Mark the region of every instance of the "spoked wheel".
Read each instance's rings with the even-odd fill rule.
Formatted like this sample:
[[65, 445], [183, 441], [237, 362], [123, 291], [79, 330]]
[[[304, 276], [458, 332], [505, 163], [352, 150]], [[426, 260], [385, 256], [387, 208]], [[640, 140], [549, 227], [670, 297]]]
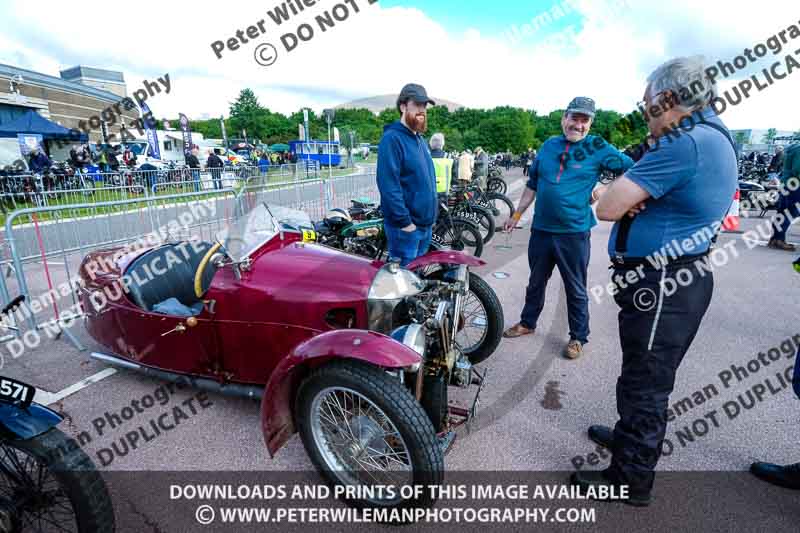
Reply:
[[[459, 209], [454, 210], [453, 213], [459, 217], [467, 219], [473, 222], [479, 230], [484, 244], [488, 244], [494, 236], [496, 228], [496, 222], [490, 209], [478, 204], [462, 204]], [[474, 247], [474, 241], [468, 240], [467, 244]], [[469, 235], [464, 238], [469, 239]]]
[[513, 214], [515, 210], [513, 202], [504, 194], [500, 193], [487, 193], [486, 198], [492, 210], [498, 213], [496, 216], [496, 220], [501, 220], [503, 223], [509, 219]]
[[114, 516], [112, 504], [105, 483], [89, 457], [70, 439], [57, 429], [53, 428], [41, 435], [24, 441], [0, 441], [0, 501], [5, 503], [0, 509], [0, 524], [4, 522], [11, 524], [10, 531], [40, 532], [61, 531], [84, 533], [95, 532], [114, 532]]
[[355, 360], [341, 360], [326, 365], [316, 370], [305, 379], [298, 392], [296, 414], [299, 431], [305, 447], [315, 465], [331, 484], [370, 487], [395, 487], [395, 491], [379, 490], [364, 491], [363, 498], [343, 498], [346, 503], [359, 507], [426, 507], [435, 503], [428, 493], [417, 499], [403, 499], [400, 495], [400, 486], [440, 484], [443, 478], [443, 455], [430, 420], [420, 404], [398, 380], [379, 368]]
[[482, 236], [484, 245], [485, 244], [489, 243], [494, 236], [496, 228], [496, 222], [490, 209], [485, 208], [479, 205], [472, 205], [470, 218], [473, 218], [477, 224]]
[[506, 182], [502, 178], [496, 177], [490, 177], [487, 182], [487, 192], [491, 192], [495, 193], [506, 194], [508, 187]]
[[[503, 309], [495, 292], [481, 277], [474, 273], [469, 272], [469, 291], [464, 302], [461, 317], [461, 324], [455, 340], [458, 345], [473, 365], [484, 361], [492, 355], [501, 341], [504, 318]], [[429, 277], [433, 279], [441, 279], [443, 272], [433, 272]]]
[[480, 231], [475, 223], [469, 219], [458, 217], [452, 217], [451, 221], [445, 220], [435, 227], [433, 234], [433, 239], [437, 245], [450, 249], [467, 253], [479, 258], [483, 251], [483, 240]]

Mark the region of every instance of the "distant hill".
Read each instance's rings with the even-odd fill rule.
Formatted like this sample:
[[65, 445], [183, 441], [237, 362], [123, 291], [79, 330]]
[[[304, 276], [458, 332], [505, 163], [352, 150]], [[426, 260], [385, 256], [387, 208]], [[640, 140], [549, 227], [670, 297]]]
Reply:
[[[341, 109], [350, 109], [365, 108], [377, 114], [387, 108], [394, 108], [397, 100], [397, 95], [389, 94], [354, 100], [350, 102], [338, 105], [336, 108]], [[431, 98], [435, 101], [437, 105], [446, 105], [450, 111], [454, 111], [465, 106], [433, 96]]]

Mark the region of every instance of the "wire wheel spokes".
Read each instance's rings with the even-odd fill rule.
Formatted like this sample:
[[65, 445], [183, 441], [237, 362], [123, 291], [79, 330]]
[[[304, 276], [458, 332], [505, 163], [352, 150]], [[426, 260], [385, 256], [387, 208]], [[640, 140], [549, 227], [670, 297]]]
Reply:
[[398, 486], [412, 483], [413, 467], [410, 453], [401, 434], [383, 410], [366, 397], [354, 390], [343, 387], [328, 387], [314, 397], [311, 408], [311, 427], [314, 440], [329, 469], [345, 484], [382, 485]]
[[12, 502], [18, 524], [22, 531], [49, 532], [77, 532], [77, 518], [67, 494], [45, 464], [32, 456], [4, 443], [0, 443], [0, 499]]
[[478, 348], [487, 336], [489, 323], [486, 309], [480, 299], [476, 296], [474, 292], [470, 291], [467, 296], [464, 303], [462, 313], [463, 326], [458, 332], [456, 336], [456, 342], [466, 354]]
[[475, 224], [470, 224], [460, 221], [453, 223], [448, 230], [451, 240], [451, 246], [454, 250], [463, 251], [471, 254], [477, 256], [476, 249], [484, 243], [480, 233]]

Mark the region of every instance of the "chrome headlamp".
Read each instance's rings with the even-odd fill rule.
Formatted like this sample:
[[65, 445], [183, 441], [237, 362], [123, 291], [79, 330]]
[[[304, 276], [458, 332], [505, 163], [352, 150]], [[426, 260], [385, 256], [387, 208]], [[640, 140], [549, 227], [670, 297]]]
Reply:
[[368, 296], [369, 300], [395, 300], [418, 294], [424, 290], [425, 286], [424, 282], [414, 273], [399, 267], [396, 263], [389, 263], [379, 270], [374, 279], [369, 291]]
[[[425, 331], [420, 324], [411, 324], [397, 328], [391, 333], [391, 337], [401, 343], [407, 346], [420, 355], [424, 361], [426, 350], [426, 336]], [[405, 370], [414, 371], [418, 370], [421, 363], [421, 360]]]
[[388, 335], [395, 328], [393, 316], [398, 306], [407, 297], [417, 295], [425, 289], [425, 283], [415, 274], [407, 270], [400, 268], [397, 264], [389, 263], [379, 270], [373, 281], [368, 294], [367, 306], [369, 329], [378, 332]]

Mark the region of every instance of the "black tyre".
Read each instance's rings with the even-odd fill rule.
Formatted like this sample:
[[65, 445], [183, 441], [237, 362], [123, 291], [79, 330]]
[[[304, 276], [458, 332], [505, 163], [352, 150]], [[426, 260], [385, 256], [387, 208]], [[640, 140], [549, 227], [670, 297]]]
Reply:
[[[496, 221], [490, 209], [478, 204], [463, 204], [463, 207], [454, 211], [454, 214], [459, 217], [468, 219], [474, 222], [478, 228], [481, 234], [483, 243], [488, 244], [494, 236], [496, 229]], [[469, 246], [474, 247], [474, 241], [466, 240]], [[469, 239], [469, 236], [465, 236], [465, 239]]]
[[423, 391], [421, 401], [422, 406], [433, 425], [435, 431], [444, 431], [448, 413], [448, 385], [444, 371], [440, 369], [433, 375], [425, 375], [423, 379]]
[[[304, 445], [312, 461], [330, 484], [371, 486], [438, 485], [443, 481], [443, 455], [431, 421], [422, 407], [399, 380], [377, 367], [356, 360], [337, 360], [315, 370], [303, 381], [298, 391], [295, 409], [295, 419]], [[399, 487], [395, 494], [375, 494], [373, 498], [343, 499], [347, 504], [358, 507], [429, 507], [435, 502], [428, 490], [420, 498], [405, 500], [399, 496]]]
[[[39, 436], [23, 441], [0, 441], [0, 498], [23, 499], [27, 502], [12, 514], [12, 520], [20, 531], [52, 531], [55, 526], [67, 531], [76, 531], [80, 533], [110, 533], [116, 529], [112, 503], [105, 482], [89, 457], [78, 447], [77, 443], [57, 429], [53, 428]], [[11, 531], [18, 531], [12, 526]]]
[[475, 204], [471, 205], [472, 213], [472, 218], [474, 218], [478, 226], [483, 237], [483, 243], [488, 244], [492, 239], [496, 231], [496, 222], [491, 210], [482, 206]]
[[486, 193], [486, 199], [492, 208], [498, 211], [497, 219], [502, 221], [502, 224], [511, 217], [515, 210], [513, 202], [503, 193]]
[[[469, 272], [469, 293], [463, 306], [462, 317], [463, 321], [455, 340], [473, 365], [481, 363], [491, 356], [497, 348], [501, 340], [504, 317], [502, 306], [494, 290], [477, 274]], [[434, 279], [441, 279], [443, 272], [437, 271], [429, 276]]]
[[498, 177], [489, 178], [487, 182], [487, 192], [491, 192], [495, 193], [506, 194], [508, 188], [507, 184], [503, 179]]
[[452, 250], [464, 252], [472, 255], [476, 257], [480, 257], [483, 251], [483, 241], [480, 231], [475, 223], [469, 219], [458, 217], [452, 217], [451, 219], [440, 222], [433, 230], [433, 239], [436, 244]]

